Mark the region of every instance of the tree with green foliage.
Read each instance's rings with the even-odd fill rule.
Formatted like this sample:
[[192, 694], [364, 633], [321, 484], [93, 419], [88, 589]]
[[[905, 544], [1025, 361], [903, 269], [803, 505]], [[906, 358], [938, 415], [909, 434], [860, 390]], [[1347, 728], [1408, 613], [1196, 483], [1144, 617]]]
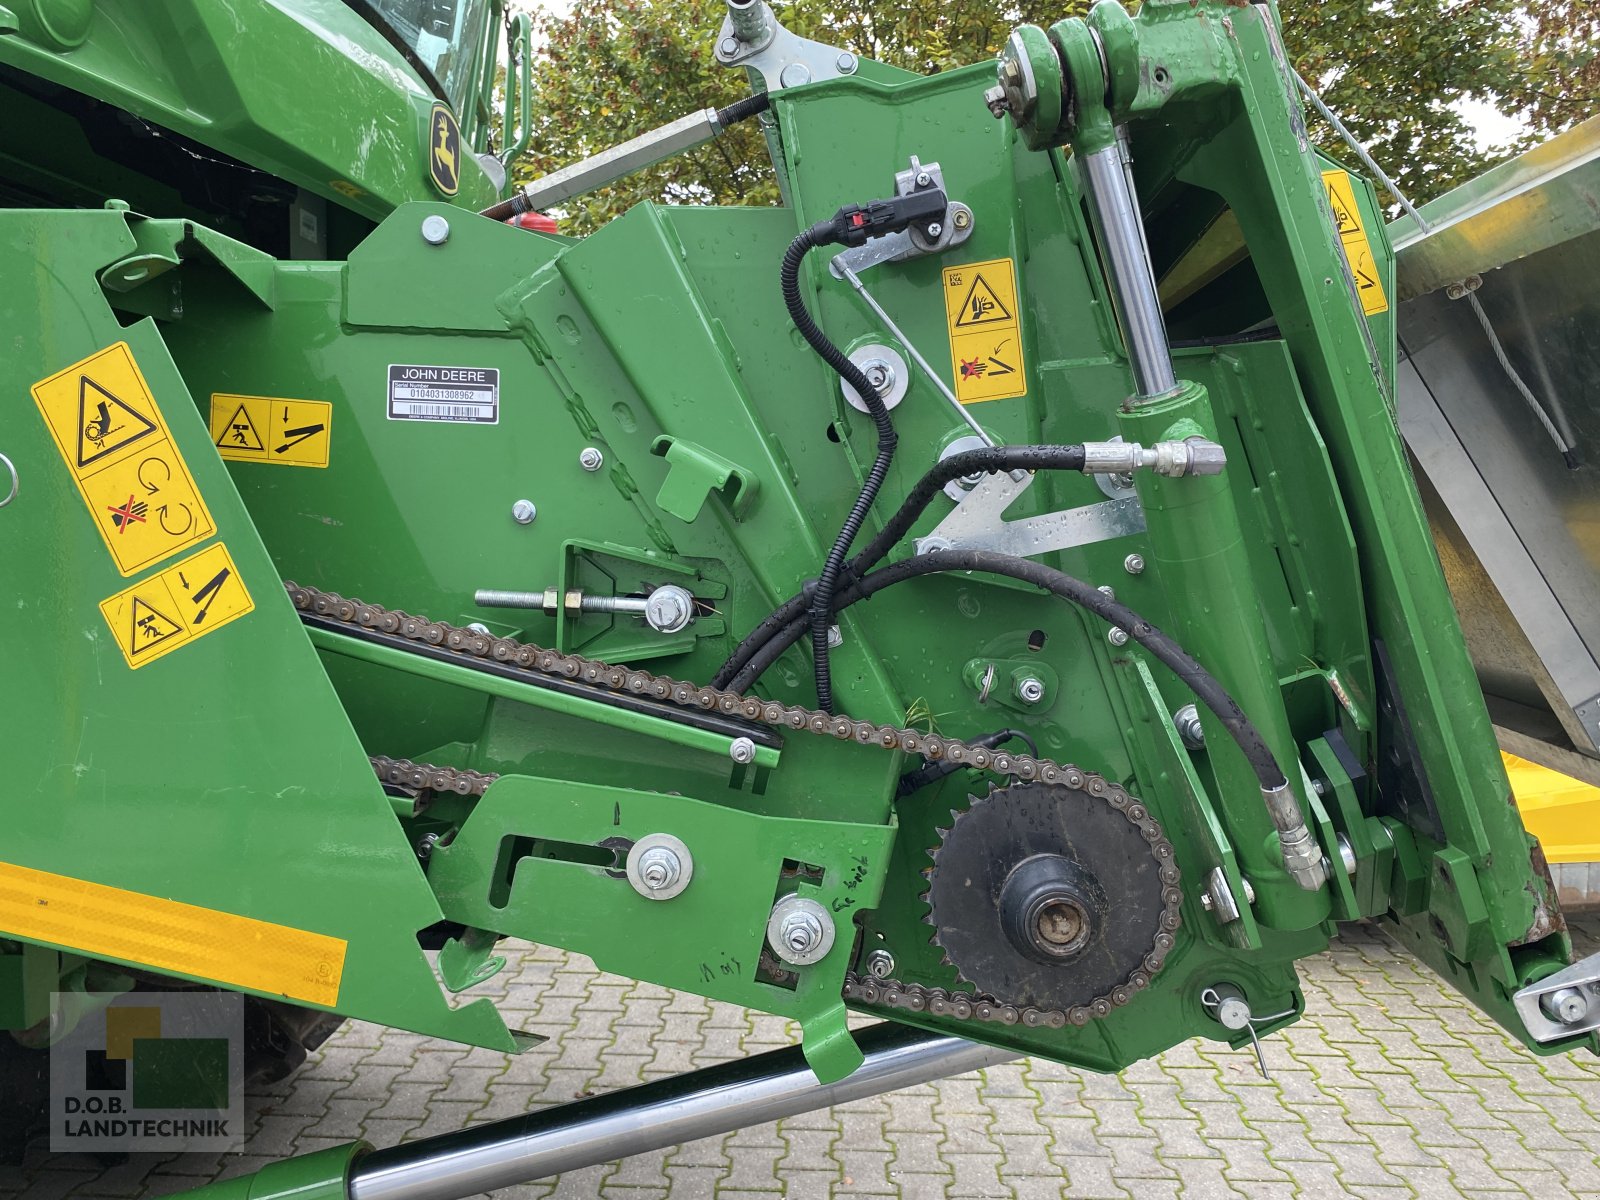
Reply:
[[[1491, 165], [1593, 113], [1600, 88], [1600, 6], [1593, 0], [1280, 0], [1286, 43], [1298, 70], [1419, 204]], [[696, 109], [725, 106], [748, 92], [744, 73], [717, 65], [711, 46], [725, 10], [723, 0], [575, 0], [569, 10], [536, 15], [540, 50], [534, 66], [537, 96], [532, 150], [515, 165], [516, 179], [532, 179]], [[1002, 0], [792, 0], [774, 5], [780, 21], [795, 33], [906, 69], [926, 74], [994, 57], [1012, 27], [1023, 20], [1045, 25], [1087, 10], [1087, 0]], [[759, 130], [752, 121], [707, 145], [564, 206], [566, 230], [585, 233], [644, 198], [674, 203], [773, 204], [778, 192]], [[1484, 152], [1457, 105], [1468, 99], [1483, 102], [1526, 125], [1526, 136]], [[1317, 142], [1335, 157], [1349, 158], [1333, 131], [1314, 121]]]

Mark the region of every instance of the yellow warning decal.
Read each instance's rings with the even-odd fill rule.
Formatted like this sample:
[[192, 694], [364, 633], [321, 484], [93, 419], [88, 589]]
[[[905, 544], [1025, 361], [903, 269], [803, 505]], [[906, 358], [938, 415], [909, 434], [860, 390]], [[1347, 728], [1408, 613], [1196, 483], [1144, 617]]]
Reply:
[[328, 402], [224, 394], [212, 394], [209, 430], [221, 457], [228, 460], [323, 468], [329, 465], [332, 405]]
[[1349, 174], [1345, 170], [1333, 169], [1322, 172], [1322, 178], [1336, 228], [1355, 282], [1364, 313], [1369, 316], [1386, 311], [1389, 306], [1382, 285], [1376, 260], [1366, 233]]
[[943, 269], [943, 284], [956, 396], [964, 404], [1024, 396], [1027, 388], [1022, 352], [1014, 263], [1008, 258]]
[[153, 396], [126, 343], [121, 341], [33, 385], [32, 394], [121, 576], [127, 577], [213, 535], [216, 527], [169, 432]]
[[348, 943], [343, 939], [8, 863], [0, 863], [0, 929], [10, 934], [115, 959], [329, 1007], [336, 1006]]
[[223, 543], [217, 542], [189, 558], [104, 600], [99, 607], [130, 668], [141, 667], [253, 610], [253, 602]]

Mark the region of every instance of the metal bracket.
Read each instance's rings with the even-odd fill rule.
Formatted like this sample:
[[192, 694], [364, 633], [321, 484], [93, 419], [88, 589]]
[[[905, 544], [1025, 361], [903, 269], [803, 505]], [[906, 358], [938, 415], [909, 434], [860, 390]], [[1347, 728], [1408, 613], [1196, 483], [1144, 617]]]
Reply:
[[667, 458], [670, 468], [657, 497], [657, 506], [688, 523], [695, 520], [709, 495], [714, 492], [722, 494], [734, 519], [741, 519], [748, 511], [758, 489], [758, 481], [754, 475], [712, 451], [695, 443], [668, 435], [660, 435], [651, 446], [652, 454]]
[[1536, 1041], [1544, 1043], [1600, 1029], [1600, 952], [1580, 960], [1557, 973], [1519, 990], [1513, 997], [1514, 1005], [1531, 1037]]
[[1027, 473], [1018, 479], [1004, 473], [985, 475], [930, 534], [917, 540], [917, 553], [949, 549], [984, 549], [1020, 557], [1030, 557], [1143, 532], [1147, 525], [1136, 496], [1010, 521], [1003, 520], [1003, 513], [1031, 484], [1036, 476]]
[[715, 58], [724, 66], [745, 68], [760, 74], [769, 92], [854, 74], [858, 66], [857, 57], [849, 51], [802, 38], [783, 27], [763, 0], [741, 3], [730, 0], [730, 14], [725, 17], [715, 42]]

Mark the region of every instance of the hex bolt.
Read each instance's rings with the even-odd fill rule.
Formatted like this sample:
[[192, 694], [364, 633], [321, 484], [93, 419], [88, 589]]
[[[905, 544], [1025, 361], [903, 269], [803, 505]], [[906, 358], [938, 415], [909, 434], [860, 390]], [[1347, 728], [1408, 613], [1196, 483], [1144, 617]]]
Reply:
[[835, 649], [841, 646], [844, 640], [841, 627], [836, 624], [829, 626], [827, 636], [827, 643], [830, 649]]
[[892, 977], [895, 967], [895, 961], [893, 955], [886, 949], [878, 948], [869, 952], [865, 959], [865, 967], [868, 974], [873, 978], [880, 980]]
[[1125, 557], [1123, 565], [1126, 572], [1132, 575], [1138, 575], [1143, 573], [1145, 569], [1145, 561], [1142, 555], [1137, 553], [1131, 553]]
[[1002, 63], [1002, 73], [1007, 80], [1016, 81], [1021, 78], [1020, 66], [1015, 59], [1007, 58]]
[[944, 231], [942, 223], [937, 222], [932, 222], [927, 227], [927, 233], [930, 238], [936, 239], [942, 236]]
[[1033, 705], [1043, 700], [1045, 693], [1044, 683], [1036, 677], [1026, 676], [1016, 680], [1014, 686], [1014, 693], [1017, 699], [1026, 704]]
[[1114, 588], [1109, 585], [1100, 585], [1097, 589], [1100, 593], [1104, 595], [1109, 599], [1114, 601], [1116, 598]]
[[687, 845], [673, 834], [659, 832], [643, 835], [628, 850], [625, 873], [629, 884], [643, 898], [653, 901], [669, 901], [677, 897], [691, 884], [694, 874], [693, 857]]
[[691, 593], [676, 584], [668, 584], [655, 588], [645, 601], [644, 616], [647, 624], [658, 633], [672, 634], [682, 631], [691, 623], [695, 615], [695, 600]]
[[1003, 119], [1009, 111], [1009, 102], [1005, 90], [1002, 86], [997, 85], [984, 92], [983, 97], [984, 102], [995, 119]]
[[520, 499], [514, 502], [511, 512], [513, 520], [522, 525], [532, 524], [537, 515], [537, 509], [532, 501], [525, 499]]
[[438, 246], [443, 244], [448, 240], [451, 231], [448, 221], [442, 216], [438, 214], [431, 214], [423, 219], [420, 228], [420, 232], [424, 241], [431, 245]]
[[1549, 1018], [1562, 1024], [1573, 1025], [1582, 1021], [1587, 1017], [1589, 1010], [1589, 999], [1581, 989], [1574, 987], [1563, 987], [1539, 996], [1540, 1007]]
[[1107, 633], [1107, 640], [1112, 646], [1119, 647], [1126, 645], [1129, 640], [1129, 635], [1127, 631], [1118, 627], [1114, 627]]
[[857, 60], [855, 55], [849, 52], [842, 52], [836, 60], [836, 67], [843, 74], [851, 74], [855, 72], [857, 65]]
[[731, 35], [722, 39], [718, 47], [718, 52], [722, 58], [732, 58], [737, 54], [739, 47], [739, 41]]
[[653, 891], [658, 891], [671, 887], [681, 876], [682, 866], [678, 856], [665, 846], [656, 846], [644, 852], [640, 857], [638, 871], [641, 880]]
[[756, 747], [752, 739], [741, 736], [731, 742], [729, 748], [729, 754], [732, 761], [738, 764], [749, 764], [755, 759]]
[[795, 894], [783, 896], [773, 907], [766, 928], [767, 941], [779, 959], [794, 966], [808, 966], [825, 958], [835, 943], [835, 929], [832, 916], [822, 904], [815, 900]]
[[970, 211], [964, 208], [957, 208], [952, 217], [952, 222], [957, 230], [965, 230], [970, 226], [972, 219]]
[[580, 465], [584, 471], [593, 473], [600, 470], [604, 463], [604, 456], [601, 450], [593, 446], [584, 448], [580, 453], [579, 458]]
[[1205, 736], [1196, 704], [1190, 703], [1182, 706], [1173, 715], [1173, 726], [1185, 745], [1194, 750], [1203, 749], [1205, 744]]

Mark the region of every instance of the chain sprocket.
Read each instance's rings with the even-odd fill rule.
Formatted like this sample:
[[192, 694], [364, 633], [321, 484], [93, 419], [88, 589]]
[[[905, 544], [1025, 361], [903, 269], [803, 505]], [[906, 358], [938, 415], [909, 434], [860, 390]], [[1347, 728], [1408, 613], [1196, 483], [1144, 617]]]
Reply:
[[[847, 1000], [953, 1018], [1050, 1027], [1085, 1023], [1128, 1001], [1160, 967], [1173, 946], [1181, 898], [1175, 851], [1152, 814], [1119, 785], [1077, 767], [890, 725], [880, 725], [659, 676], [394, 610], [291, 582], [284, 583], [295, 609], [331, 624], [372, 631], [502, 665], [619, 694], [654, 698], [687, 709], [741, 718], [783, 730], [835, 738], [1005, 775], [1021, 782], [1058, 786], [1107, 805], [1137, 829], [1157, 862], [1164, 903], [1159, 932], [1137, 968], [1124, 981], [1088, 1003], [1063, 1011], [1015, 1004], [994, 996], [969, 994], [847, 972], [843, 995]], [[380, 780], [466, 795], [481, 795], [496, 776], [381, 757], [371, 760]]]

